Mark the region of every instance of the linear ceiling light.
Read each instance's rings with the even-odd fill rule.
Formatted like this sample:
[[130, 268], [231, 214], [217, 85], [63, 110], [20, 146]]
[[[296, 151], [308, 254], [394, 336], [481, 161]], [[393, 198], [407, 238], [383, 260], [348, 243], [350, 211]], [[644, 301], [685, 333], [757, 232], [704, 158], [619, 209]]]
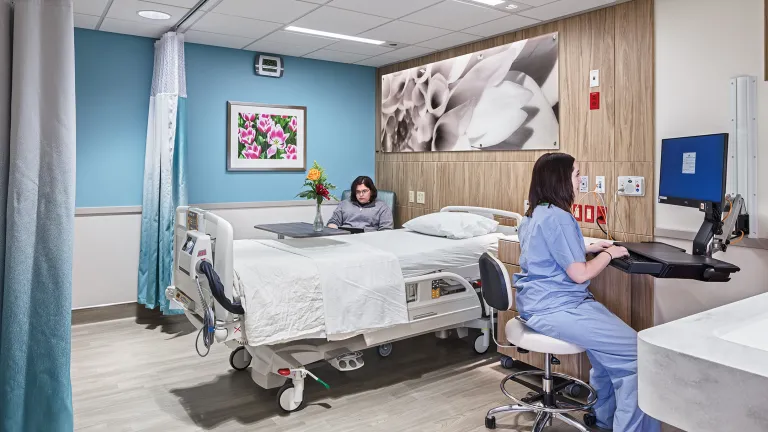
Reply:
[[347, 40], [352, 41], [366, 43], [371, 44], [380, 45], [385, 43], [385, 41], [376, 40], [351, 36], [340, 34], [315, 30], [292, 26], [285, 27], [285, 30], [290, 31], [309, 34], [313, 35], [326, 37], [330, 38]]
[[505, 0], [471, 0], [473, 1], [484, 4], [492, 6], [496, 6], [505, 2]]

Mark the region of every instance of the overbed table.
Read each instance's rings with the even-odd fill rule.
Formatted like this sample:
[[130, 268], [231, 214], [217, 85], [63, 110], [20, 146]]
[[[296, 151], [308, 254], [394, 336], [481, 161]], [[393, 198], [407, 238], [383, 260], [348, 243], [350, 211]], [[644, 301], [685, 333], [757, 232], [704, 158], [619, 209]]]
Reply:
[[347, 235], [351, 233], [345, 230], [330, 228], [326, 226], [319, 232], [315, 232], [312, 224], [304, 222], [291, 222], [289, 223], [282, 223], [255, 225], [255, 228], [261, 230], [273, 233], [278, 235], [278, 239], [284, 239], [285, 237], [296, 238], [308, 238], [342, 235]]

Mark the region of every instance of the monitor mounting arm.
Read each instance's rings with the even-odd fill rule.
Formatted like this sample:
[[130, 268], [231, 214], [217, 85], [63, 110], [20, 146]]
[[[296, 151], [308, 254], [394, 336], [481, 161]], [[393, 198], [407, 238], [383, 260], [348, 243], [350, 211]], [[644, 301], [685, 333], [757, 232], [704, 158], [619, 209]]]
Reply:
[[730, 242], [730, 238], [736, 227], [738, 219], [744, 208], [744, 201], [741, 195], [737, 194], [730, 202], [730, 208], [727, 214], [727, 218], [723, 221], [721, 206], [719, 203], [705, 203], [705, 219], [696, 235], [693, 244], [693, 255], [701, 255], [711, 257], [713, 253], [720, 252], [725, 252]]

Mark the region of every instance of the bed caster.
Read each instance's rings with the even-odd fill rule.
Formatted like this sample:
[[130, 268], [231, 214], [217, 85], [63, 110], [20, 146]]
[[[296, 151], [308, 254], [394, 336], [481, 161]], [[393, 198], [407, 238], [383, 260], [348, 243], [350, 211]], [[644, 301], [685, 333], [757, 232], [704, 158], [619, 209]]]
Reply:
[[507, 369], [513, 369], [515, 366], [515, 361], [512, 357], [502, 355], [500, 360], [500, 364], [502, 368]]
[[485, 420], [485, 425], [487, 429], [496, 429], [496, 418], [494, 417], [486, 417]]
[[245, 347], [239, 346], [230, 354], [229, 361], [232, 368], [238, 371], [245, 370], [250, 365], [252, 357]]
[[593, 413], [587, 413], [583, 415], [584, 424], [587, 426], [591, 427], [596, 426], [597, 422], [596, 415]]
[[304, 404], [303, 395], [303, 391], [299, 392], [298, 393], [292, 382], [286, 382], [279, 390], [277, 396], [277, 401], [280, 408], [287, 413], [293, 412], [299, 410]]
[[578, 398], [581, 395], [583, 388], [582, 386], [576, 383], [572, 383], [565, 387], [565, 393], [569, 396], [574, 398]]
[[480, 335], [475, 339], [474, 344], [474, 349], [477, 354], [484, 354], [488, 351], [489, 345], [486, 343], [484, 335]]
[[378, 353], [380, 357], [385, 358], [391, 355], [393, 348], [393, 347], [391, 343], [387, 343], [379, 346], [378, 347]]

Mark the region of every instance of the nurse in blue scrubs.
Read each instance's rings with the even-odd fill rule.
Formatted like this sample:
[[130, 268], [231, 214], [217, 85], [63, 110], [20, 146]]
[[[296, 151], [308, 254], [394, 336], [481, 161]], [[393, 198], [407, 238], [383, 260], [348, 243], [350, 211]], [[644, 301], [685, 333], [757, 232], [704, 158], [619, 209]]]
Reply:
[[[530, 206], [519, 228], [521, 251], [520, 264], [521, 272], [514, 275], [518, 311], [529, 327], [540, 333], [584, 347], [591, 363], [590, 384], [598, 391], [598, 400], [594, 407], [598, 426], [618, 432], [655, 432], [660, 430], [660, 423], [642, 412], [638, 405], [637, 386], [637, 332], [594, 299], [588, 289], [589, 281], [606, 268], [613, 259], [629, 255], [625, 248], [601, 242], [586, 246], [580, 228], [571, 211], [578, 190], [580, 173], [574, 157], [563, 153], [549, 153], [539, 158], [534, 167], [529, 195]], [[586, 261], [587, 253], [596, 255], [592, 260]]]

